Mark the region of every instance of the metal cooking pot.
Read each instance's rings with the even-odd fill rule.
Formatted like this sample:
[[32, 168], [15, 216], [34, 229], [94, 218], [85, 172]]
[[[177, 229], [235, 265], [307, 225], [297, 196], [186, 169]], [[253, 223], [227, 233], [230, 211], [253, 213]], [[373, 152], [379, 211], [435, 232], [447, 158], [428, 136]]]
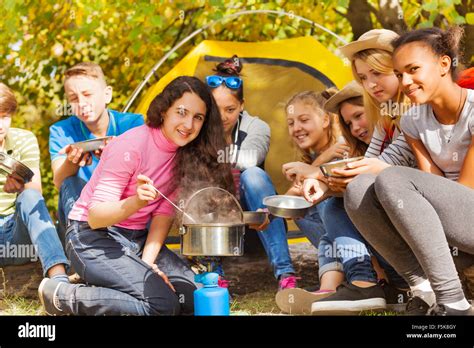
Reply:
[[[240, 210], [240, 223], [214, 223], [210, 222], [200, 223], [183, 223], [179, 230], [181, 238], [181, 254], [189, 256], [242, 256], [244, 252], [244, 245], [245, 225], [243, 222], [243, 213], [239, 203], [229, 192], [223, 189], [215, 187], [209, 187], [200, 190], [194, 193], [187, 202], [183, 212], [187, 212], [187, 207], [194, 197], [205, 190], [214, 189], [223, 191], [232, 196], [236, 205]], [[206, 215], [203, 219], [207, 219]]]
[[245, 224], [240, 224], [209, 223], [205, 224], [189, 224], [181, 226], [179, 232], [181, 236], [181, 254], [189, 256], [242, 256], [244, 252], [244, 246]]
[[19, 161], [10, 156], [3, 152], [0, 152], [0, 169], [8, 174], [15, 173], [21, 177], [25, 183], [29, 183], [35, 174], [25, 165]]

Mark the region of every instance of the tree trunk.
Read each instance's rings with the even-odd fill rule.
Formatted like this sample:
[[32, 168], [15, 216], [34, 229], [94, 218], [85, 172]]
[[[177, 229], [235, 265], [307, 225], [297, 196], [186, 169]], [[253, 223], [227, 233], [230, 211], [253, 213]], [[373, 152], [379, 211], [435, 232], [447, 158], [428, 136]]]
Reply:
[[351, 0], [347, 11], [346, 18], [349, 22], [352, 28], [353, 35], [353, 40], [357, 40], [361, 35], [370, 30], [373, 29], [373, 25], [370, 14], [371, 14], [371, 8], [367, 1], [368, 0]]
[[[464, 58], [464, 62], [470, 66], [474, 66], [474, 25], [465, 24], [464, 26], [465, 34], [463, 42], [464, 52], [463, 51]], [[455, 6], [457, 11], [460, 15], [465, 17], [468, 12], [474, 12], [474, 1], [468, 0], [463, 0], [461, 4]]]
[[403, 11], [401, 5], [398, 0], [380, 0], [379, 3], [379, 10], [373, 9], [373, 11], [377, 19], [383, 27], [383, 28], [392, 30], [400, 34], [407, 30], [407, 25], [404, 19]]

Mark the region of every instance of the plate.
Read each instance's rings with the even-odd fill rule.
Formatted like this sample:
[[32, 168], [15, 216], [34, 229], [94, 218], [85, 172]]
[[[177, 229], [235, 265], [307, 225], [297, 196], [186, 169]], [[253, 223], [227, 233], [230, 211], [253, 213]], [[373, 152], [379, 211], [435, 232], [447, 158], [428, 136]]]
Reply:
[[272, 215], [285, 218], [300, 218], [305, 216], [312, 204], [305, 200], [303, 197], [287, 195], [274, 195], [263, 198], [263, 203], [267, 206], [268, 210]]
[[29, 183], [35, 174], [25, 165], [19, 161], [8, 155], [6, 153], [0, 152], [0, 169], [7, 174], [15, 173], [21, 177], [25, 183]]
[[91, 152], [100, 149], [100, 146], [104, 144], [107, 139], [109, 139], [114, 138], [111, 136], [105, 136], [107, 137], [102, 137], [74, 143], [70, 145], [74, 145], [76, 147], [80, 148], [85, 152]]

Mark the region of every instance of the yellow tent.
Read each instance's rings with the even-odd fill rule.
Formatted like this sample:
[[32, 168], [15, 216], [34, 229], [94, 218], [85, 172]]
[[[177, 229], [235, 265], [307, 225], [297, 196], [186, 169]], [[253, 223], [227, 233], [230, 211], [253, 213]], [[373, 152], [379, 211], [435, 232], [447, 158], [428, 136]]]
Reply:
[[340, 88], [352, 79], [350, 68], [344, 64], [342, 60], [312, 37], [301, 37], [292, 39], [266, 42], [239, 42], [203, 41], [191, 51], [171, 70], [147, 90], [134, 111], [145, 115], [149, 105], [155, 96], [173, 79], [182, 75], [192, 75], [204, 80], [205, 76], [212, 74], [216, 63], [237, 54], [243, 60], [243, 71], [245, 108], [251, 115], [259, 117], [268, 123], [272, 133], [270, 151], [265, 162], [265, 168], [272, 178], [279, 193], [284, 193], [290, 184], [283, 176], [281, 172], [282, 164], [299, 159], [297, 150], [293, 146], [288, 134], [285, 117], [284, 106], [291, 96], [301, 91], [308, 90], [320, 91], [328, 87], [333, 86]]

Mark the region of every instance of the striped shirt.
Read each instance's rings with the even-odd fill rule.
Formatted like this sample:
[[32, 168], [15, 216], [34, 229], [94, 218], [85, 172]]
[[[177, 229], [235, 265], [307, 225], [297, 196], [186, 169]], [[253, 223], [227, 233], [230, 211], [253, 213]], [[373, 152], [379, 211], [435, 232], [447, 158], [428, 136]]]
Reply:
[[[32, 169], [39, 169], [40, 161], [40, 153], [37, 140], [34, 134], [30, 131], [16, 128], [10, 128], [5, 138], [5, 144], [3, 152], [7, 153], [10, 156]], [[15, 205], [17, 197], [16, 193], [12, 194], [4, 192], [3, 188], [6, 182], [7, 173], [1, 170], [0, 171], [0, 215], [3, 216], [13, 214], [15, 211]]]
[[386, 163], [391, 165], [404, 166], [415, 168], [417, 167], [416, 160], [412, 152], [410, 147], [406, 141], [403, 134], [396, 127], [391, 138], [385, 129], [381, 130], [375, 127], [371, 141], [371, 142], [365, 154], [365, 157], [372, 158], [377, 158]]

